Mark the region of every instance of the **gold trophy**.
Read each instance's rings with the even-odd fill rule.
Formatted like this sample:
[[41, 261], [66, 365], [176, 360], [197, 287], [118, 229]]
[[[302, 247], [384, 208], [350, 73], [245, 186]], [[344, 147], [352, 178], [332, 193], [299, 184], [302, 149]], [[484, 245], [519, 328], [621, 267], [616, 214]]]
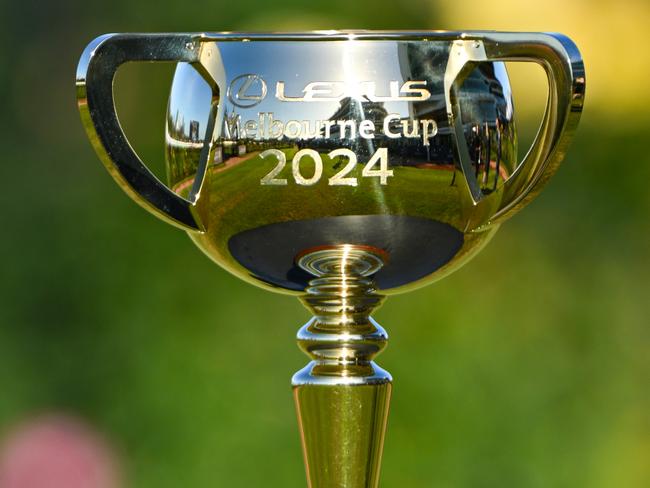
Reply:
[[[312, 361], [292, 378], [309, 487], [314, 488], [377, 487], [391, 393], [391, 376], [373, 361], [386, 345], [387, 332], [369, 316], [387, 295], [407, 291], [442, 278], [469, 260], [487, 243], [502, 223], [532, 199], [558, 168], [578, 123], [584, 99], [585, 79], [583, 62], [575, 45], [563, 35], [542, 33], [321, 31], [308, 33], [110, 34], [94, 40], [82, 55], [75, 80], [82, 121], [98, 155], [120, 186], [138, 203], [162, 219], [186, 231], [195, 244], [215, 262], [243, 280], [273, 291], [296, 295], [315, 316], [298, 331], [298, 345]], [[139, 159], [120, 128], [113, 101], [113, 78], [122, 63], [135, 61], [177, 62], [169, 102], [165, 136], [168, 185], [158, 180]], [[517, 162], [517, 135], [511, 90], [504, 62], [537, 62], [547, 72], [549, 87], [547, 108], [537, 136], [525, 159]]]

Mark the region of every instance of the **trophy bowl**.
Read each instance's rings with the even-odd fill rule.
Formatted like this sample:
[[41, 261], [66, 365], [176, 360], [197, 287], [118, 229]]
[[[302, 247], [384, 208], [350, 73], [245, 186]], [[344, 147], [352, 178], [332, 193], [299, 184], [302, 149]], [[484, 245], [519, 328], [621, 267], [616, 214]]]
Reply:
[[[584, 67], [575, 44], [558, 33], [324, 31], [305, 33], [122, 34], [102, 36], [91, 43], [82, 56], [77, 73], [77, 92], [82, 119], [96, 151], [115, 179], [133, 199], [164, 220], [187, 231], [194, 243], [217, 264], [244, 280], [270, 290], [297, 295], [315, 315], [298, 333], [298, 344], [313, 360], [292, 378], [310, 487], [376, 487], [393, 379], [372, 360], [386, 346], [387, 333], [369, 316], [387, 294], [402, 292], [437, 280], [466, 262], [486, 244], [502, 222], [531, 201], [557, 169], [578, 123], [584, 97]], [[158, 180], [135, 154], [120, 127], [113, 102], [112, 81], [119, 66], [128, 61], [165, 61], [177, 63], [168, 104], [165, 137], [167, 186]], [[546, 70], [549, 84], [547, 108], [537, 136], [524, 160], [518, 162], [516, 117], [505, 62], [534, 61]]]
[[[503, 200], [503, 184], [516, 168], [516, 135], [511, 90], [503, 62], [478, 63], [458, 85], [457, 98], [462, 120], [462, 132], [456, 135], [448, 117], [444, 82], [452, 43], [448, 40], [387, 40], [288, 42], [268, 40], [248, 42], [215, 42], [209, 70], [219, 74], [220, 103], [213, 128], [208, 123], [213, 93], [203, 74], [190, 63], [178, 63], [171, 90], [166, 127], [166, 161], [170, 187], [187, 198], [198, 178], [202, 183], [196, 212], [206, 231], [189, 233], [194, 241], [214, 261], [245, 280], [279, 291], [303, 292], [312, 276], [297, 265], [295, 257], [309, 249], [346, 244], [364, 246], [382, 251], [387, 261], [374, 277], [376, 287], [386, 293], [426, 283], [454, 269], [474, 254], [490, 238], [497, 226], [487, 226]], [[455, 165], [455, 136], [462, 137], [469, 148], [468, 175]], [[490, 200], [476, 206], [466, 178], [471, 178], [474, 185]], [[212, 145], [206, 169], [200, 163], [208, 126]]]

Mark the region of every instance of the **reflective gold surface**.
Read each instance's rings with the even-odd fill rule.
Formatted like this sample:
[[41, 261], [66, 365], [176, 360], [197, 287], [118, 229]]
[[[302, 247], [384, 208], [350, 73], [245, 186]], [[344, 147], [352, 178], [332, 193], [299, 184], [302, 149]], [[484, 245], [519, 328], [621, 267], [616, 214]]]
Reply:
[[[392, 254], [390, 264], [377, 275], [377, 285], [387, 292], [419, 286], [451, 271], [474, 254], [494, 232], [477, 229], [499, 210], [503, 182], [516, 168], [516, 132], [510, 87], [503, 63], [481, 63], [459, 81], [457, 102], [463, 111], [462, 134], [471, 150], [470, 173], [466, 179], [455, 155], [453, 131], [449, 124], [445, 79], [453, 42], [445, 40], [349, 40], [339, 41], [282, 42], [271, 40], [245, 42], [214, 42], [209, 71], [218, 74], [222, 88], [211, 152], [195, 211], [206, 232], [190, 234], [195, 243], [215, 261], [245, 280], [284, 291], [301, 292], [308, 278], [293, 265], [294, 256], [313, 246], [347, 243], [375, 246]], [[202, 74], [190, 64], [178, 64], [170, 97], [167, 126], [167, 165], [171, 187], [182, 196], [191, 196], [206, 139], [206, 126], [212, 93]], [[390, 177], [363, 177], [363, 168], [380, 147], [386, 151]], [[346, 177], [353, 179], [352, 185], [335, 185], [331, 180], [350, 160], [330, 153], [342, 147], [353, 152], [358, 160]], [[317, 151], [322, 161], [322, 175], [314, 184], [301, 184], [316, 171], [314, 160], [308, 155], [300, 160], [298, 181], [291, 161], [304, 149]], [[279, 162], [275, 153], [262, 157], [271, 148], [288, 162], [275, 178], [280, 184], [260, 184]], [[468, 180], [490, 197], [478, 207], [473, 200]], [[363, 122], [374, 126], [373, 138], [361, 137]], [[430, 95], [424, 100], [409, 100], [418, 96], [418, 87], [426, 87]], [[302, 131], [296, 138], [286, 127], [296, 128], [299, 121]], [[352, 127], [326, 126], [338, 121], [349, 121]], [[288, 97], [304, 97], [304, 101], [282, 101]], [[240, 93], [253, 100], [234, 99]], [[316, 57], [327, 62], [312, 64]]]
[[[574, 43], [560, 34], [473, 32], [351, 32], [334, 31], [297, 34], [197, 34], [111, 35], [98, 38], [84, 51], [77, 73], [77, 91], [82, 119], [96, 151], [113, 176], [131, 197], [160, 218], [188, 231], [194, 242], [218, 264], [248, 282], [273, 290], [298, 295], [315, 316], [298, 332], [298, 344], [313, 360], [292, 378], [309, 483], [313, 487], [376, 488], [391, 389], [391, 377], [371, 360], [386, 346], [386, 332], [368, 316], [386, 295], [426, 284], [451, 272], [474, 255], [505, 220], [533, 198], [557, 169], [578, 123], [584, 96], [584, 66]], [[116, 69], [126, 61], [178, 61], [169, 103], [166, 136], [168, 188], [153, 176], [131, 148], [114, 112], [112, 82]], [[541, 65], [549, 77], [548, 107], [535, 142], [521, 164], [516, 161], [517, 137], [512, 99], [503, 61], [531, 61]]]
[[384, 299], [375, 292], [371, 277], [384, 265], [385, 254], [375, 249], [345, 245], [323, 248], [306, 253], [298, 258], [298, 265], [314, 276], [302, 301], [315, 316], [297, 333], [300, 348], [313, 359], [309, 365], [295, 375], [292, 381], [299, 422], [308, 481], [310, 488], [344, 487], [349, 488], [374, 488], [378, 486], [381, 459], [391, 392], [392, 377], [374, 363], [373, 358], [385, 348], [388, 335], [369, 315]]
[[[376, 286], [387, 294], [426, 284], [451, 272], [476, 253], [501, 223], [535, 196], [558, 167], [579, 119], [584, 93], [584, 69], [576, 47], [568, 38], [555, 34], [475, 32], [407, 32], [333, 31], [298, 34], [211, 34], [111, 35], [98, 38], [85, 51], [76, 74], [79, 106], [91, 139], [108, 169], [134, 199], [165, 220], [190, 231], [191, 238], [213, 260], [242, 279], [273, 290], [297, 294], [305, 289], [309, 277], [294, 265], [295, 256], [314, 246], [349, 244], [374, 246], [389, 254], [391, 259], [375, 278]], [[112, 76], [122, 62], [137, 61], [179, 61], [170, 96], [166, 135], [168, 175], [172, 192], [150, 173], [130, 147], [118, 123], [112, 100]], [[547, 110], [536, 141], [522, 164], [516, 161], [516, 131], [509, 83], [502, 61], [533, 61], [546, 69], [550, 86]]]

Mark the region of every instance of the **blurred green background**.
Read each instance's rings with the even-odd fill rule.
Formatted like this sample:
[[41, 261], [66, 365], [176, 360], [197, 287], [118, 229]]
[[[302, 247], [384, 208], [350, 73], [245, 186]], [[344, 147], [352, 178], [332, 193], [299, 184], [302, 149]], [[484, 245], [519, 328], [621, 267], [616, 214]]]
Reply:
[[[247, 286], [210, 263], [182, 233], [156, 220], [127, 198], [109, 177], [86, 140], [75, 105], [74, 74], [79, 55], [90, 40], [101, 33], [119, 31], [280, 30], [351, 28], [552, 30], [568, 33], [582, 49], [587, 69], [587, 98], [581, 126], [564, 166], [536, 201], [505, 225], [478, 258], [438, 284], [391, 299], [375, 316], [391, 334], [390, 346], [378, 362], [395, 376], [395, 387], [382, 475], [383, 487], [539, 487], [642, 488], [650, 486], [650, 238], [649, 59], [645, 32], [650, 24], [650, 5], [644, 0], [623, 0], [518, 2], [511, 0], [483, 2], [351, 0], [203, 1], [5, 2], [0, 22], [0, 99], [3, 109], [2, 148], [0, 324], [0, 443], [18, 426], [54, 411], [81, 420], [101, 434], [116, 453], [125, 487], [299, 487], [305, 482], [289, 379], [307, 360], [295, 346], [295, 332], [309, 316], [296, 300]], [[126, 67], [117, 84], [120, 114], [142, 157], [162, 170], [164, 115], [172, 71], [170, 66]], [[514, 70], [517, 110], [528, 141], [543, 109], [543, 80], [536, 71]]]

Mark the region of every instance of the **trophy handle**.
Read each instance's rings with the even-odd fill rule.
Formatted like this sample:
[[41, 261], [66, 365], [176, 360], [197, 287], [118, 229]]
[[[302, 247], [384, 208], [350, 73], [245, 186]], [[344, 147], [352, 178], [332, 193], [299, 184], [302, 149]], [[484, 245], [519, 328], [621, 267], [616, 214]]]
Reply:
[[583, 61], [576, 45], [566, 36], [555, 33], [490, 33], [468, 33], [453, 43], [445, 78], [445, 88], [448, 115], [455, 137], [462, 169], [466, 177], [473, 200], [477, 205], [484, 197], [475, 179], [471, 177], [469, 151], [464, 137], [460, 109], [456, 92], [463, 80], [479, 62], [512, 61], [534, 62], [542, 66], [548, 77], [549, 91], [546, 109], [541, 125], [532, 146], [520, 165], [504, 183], [501, 189], [501, 200], [498, 210], [489, 221], [489, 225], [501, 223], [530, 202], [541, 190], [550, 177], [555, 173], [564, 157], [568, 145], [573, 137], [582, 112], [585, 90], [585, 73]]
[[113, 83], [116, 71], [123, 63], [135, 61], [180, 62], [192, 63], [211, 86], [213, 91], [212, 112], [217, 111], [219, 87], [201, 63], [202, 57], [210, 55], [208, 44], [201, 44], [199, 36], [187, 34], [108, 34], [97, 38], [90, 43], [82, 54], [77, 70], [76, 83], [78, 104], [83, 124], [94, 148], [109, 172], [126, 193], [141, 206], [168, 223], [189, 231], [202, 231], [203, 227], [194, 211], [201, 184], [205, 174], [214, 124], [214, 117], [210, 117], [197, 173], [197, 180], [189, 200], [176, 194], [164, 184], [145, 166], [128, 141], [119, 123], [114, 104]]

